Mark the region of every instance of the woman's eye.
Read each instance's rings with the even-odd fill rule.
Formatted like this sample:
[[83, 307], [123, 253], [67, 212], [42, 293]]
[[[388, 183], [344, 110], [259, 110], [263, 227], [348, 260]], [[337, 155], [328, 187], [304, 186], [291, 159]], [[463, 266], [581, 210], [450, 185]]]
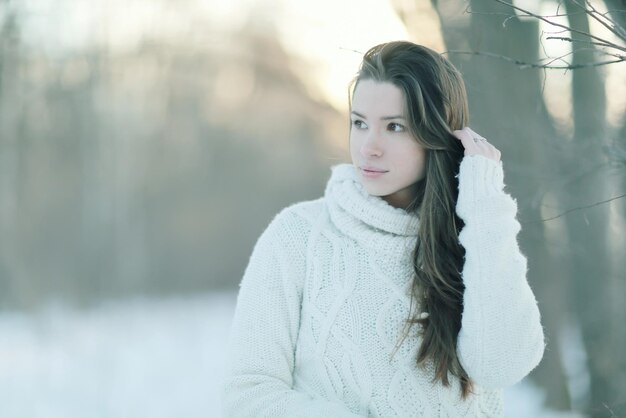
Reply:
[[403, 132], [405, 129], [406, 128], [402, 125], [398, 123], [390, 123], [388, 126], [388, 130], [395, 132]]
[[358, 129], [363, 129], [367, 128], [367, 126], [364, 121], [360, 120], [355, 120], [351, 123]]

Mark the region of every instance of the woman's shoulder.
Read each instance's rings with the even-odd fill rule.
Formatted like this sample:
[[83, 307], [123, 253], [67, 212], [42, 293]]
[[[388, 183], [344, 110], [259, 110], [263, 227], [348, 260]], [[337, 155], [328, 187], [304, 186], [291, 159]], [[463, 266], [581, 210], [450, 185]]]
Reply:
[[277, 218], [292, 219], [296, 218], [309, 223], [315, 223], [323, 211], [326, 203], [324, 197], [319, 198], [314, 200], [301, 201], [290, 205], [281, 210], [276, 216]]
[[257, 246], [269, 246], [293, 261], [294, 259], [303, 257], [306, 252], [307, 247], [311, 233], [324, 211], [324, 207], [325, 203], [323, 198], [314, 200], [299, 202], [288, 206], [279, 211], [273, 218], [259, 239]]
[[289, 205], [278, 212], [271, 221], [267, 229], [272, 229], [278, 232], [282, 231], [291, 233], [291, 235], [298, 235], [310, 231], [314, 225], [318, 222], [325, 209], [325, 199], [322, 197], [314, 200], [303, 201]]

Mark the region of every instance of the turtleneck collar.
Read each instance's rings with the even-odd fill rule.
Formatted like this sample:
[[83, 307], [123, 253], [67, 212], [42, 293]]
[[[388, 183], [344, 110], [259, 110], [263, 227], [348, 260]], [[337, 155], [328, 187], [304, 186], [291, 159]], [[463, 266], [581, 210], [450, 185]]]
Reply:
[[414, 247], [418, 229], [418, 217], [414, 214], [408, 213], [403, 209], [393, 207], [380, 197], [369, 195], [361, 183], [355, 168], [352, 164], [340, 164], [332, 167], [332, 173], [325, 190], [325, 196], [328, 206], [331, 220], [337, 229], [354, 239], [361, 245], [381, 251], [390, 251], [394, 252], [405, 246]]

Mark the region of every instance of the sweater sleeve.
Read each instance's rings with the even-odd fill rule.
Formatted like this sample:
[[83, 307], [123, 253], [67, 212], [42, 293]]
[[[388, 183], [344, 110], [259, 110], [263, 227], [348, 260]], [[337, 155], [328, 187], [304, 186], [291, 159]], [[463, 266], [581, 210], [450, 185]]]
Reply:
[[515, 200], [504, 191], [502, 164], [482, 156], [466, 156], [461, 163], [459, 175], [459, 193], [456, 211], [466, 224], [458, 237], [466, 252], [462, 275], [465, 287], [462, 323], [457, 342], [458, 353], [461, 363], [471, 379], [484, 388], [501, 388], [518, 382], [539, 364], [544, 352], [544, 336], [536, 299], [526, 279], [527, 261], [520, 251], [517, 241], [520, 225], [516, 219], [517, 207]]
[[[222, 403], [226, 417], [272, 417], [321, 417], [326, 416], [352, 418], [360, 416], [350, 412], [345, 405], [311, 397], [292, 388], [296, 344], [300, 321], [300, 308], [302, 297], [302, 284], [304, 273], [300, 267], [305, 261], [290, 259], [295, 253], [293, 247], [302, 246], [304, 231], [293, 221], [294, 215], [283, 210], [272, 222], [257, 241], [241, 283], [228, 346], [229, 363], [222, 393]], [[304, 258], [304, 251], [299, 252]]]

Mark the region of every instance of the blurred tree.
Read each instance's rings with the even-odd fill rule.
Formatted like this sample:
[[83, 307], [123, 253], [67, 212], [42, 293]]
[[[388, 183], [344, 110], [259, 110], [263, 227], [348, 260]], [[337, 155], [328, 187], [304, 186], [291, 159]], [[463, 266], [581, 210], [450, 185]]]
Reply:
[[10, 244], [16, 238], [17, 216], [19, 150], [20, 144], [17, 138], [17, 116], [18, 108], [14, 101], [18, 91], [19, 69], [19, 15], [9, 0], [2, 0], [0, 4], [0, 306], [5, 305], [10, 294], [25, 294], [29, 290], [23, 287], [23, 282], [18, 280], [21, 270], [14, 251], [15, 246]]
[[[37, 45], [23, 46], [10, 40], [11, 20], [3, 19], [0, 58], [0, 210], [1, 214], [0, 293], [2, 308], [29, 308], [57, 298], [72, 303], [92, 303], [103, 298], [143, 294], [175, 294], [234, 287], [239, 282], [255, 240], [276, 212], [292, 202], [320, 197], [331, 164], [343, 160], [342, 149], [332, 146], [348, 131], [343, 116], [327, 104], [312, 99], [302, 79], [302, 65], [284, 52], [270, 21], [265, 20], [261, 28], [254, 17], [238, 32], [210, 30], [201, 21], [190, 25], [188, 38], [147, 37], [132, 51], [121, 51], [106, 43], [91, 45], [79, 51], [56, 51], [54, 59]], [[113, 24], [104, 18], [102, 25]]]
[[[626, 416], [626, 327], [626, 277], [624, 267], [624, 249], [612, 248], [612, 237], [615, 233], [611, 206], [604, 205], [593, 209], [571, 213], [565, 218], [569, 235], [569, 265], [573, 311], [581, 327], [586, 351], [591, 382], [590, 394], [586, 412], [593, 416]], [[557, 161], [564, 166], [565, 179], [572, 179], [562, 190], [561, 201], [564, 208], [579, 206], [624, 192], [622, 179], [626, 173], [611, 171], [606, 150], [610, 150], [606, 117], [606, 103], [604, 79], [597, 66], [573, 70], [572, 75], [574, 133], [572, 141], [567, 147], [567, 157]], [[580, 12], [577, 2], [565, 1], [564, 6], [572, 29], [579, 32], [590, 33], [589, 14]], [[598, 58], [593, 45], [586, 48], [573, 48], [572, 64], [592, 62]], [[626, 211], [617, 202], [614, 209], [623, 221]], [[585, 41], [585, 37], [574, 31], [571, 36], [575, 40]]]

